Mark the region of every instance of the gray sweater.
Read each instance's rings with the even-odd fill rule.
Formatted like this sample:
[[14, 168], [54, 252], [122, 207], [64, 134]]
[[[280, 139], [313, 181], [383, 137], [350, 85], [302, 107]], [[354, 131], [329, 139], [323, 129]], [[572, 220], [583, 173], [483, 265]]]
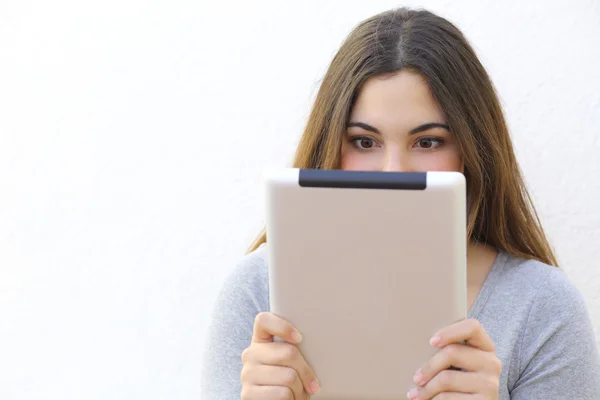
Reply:
[[[494, 341], [503, 369], [500, 379], [499, 400], [567, 400], [600, 400], [600, 361], [588, 312], [580, 294], [560, 269], [535, 261], [525, 260], [500, 252], [475, 302], [469, 312], [469, 317], [478, 319]], [[227, 279], [217, 300], [209, 332], [202, 376], [202, 400], [239, 400], [241, 391], [241, 352], [251, 344], [254, 317], [260, 312], [269, 311], [269, 297], [266, 243], [254, 252], [244, 257]]]

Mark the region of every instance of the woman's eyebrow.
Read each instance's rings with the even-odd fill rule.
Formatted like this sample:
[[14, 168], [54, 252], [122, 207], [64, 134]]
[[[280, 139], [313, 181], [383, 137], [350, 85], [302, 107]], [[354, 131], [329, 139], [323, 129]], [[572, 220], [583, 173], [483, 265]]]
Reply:
[[[426, 131], [435, 128], [442, 128], [448, 131], [451, 131], [448, 125], [440, 123], [430, 122], [432, 123], [427, 123], [419, 126], [409, 131], [409, 135], [410, 135]], [[348, 124], [348, 128], [354, 127], [358, 127], [367, 131], [374, 132], [372, 133], [380, 134], [379, 130], [372, 126], [368, 124], [361, 122], [354, 121]]]
[[448, 131], [450, 131], [450, 129], [448, 125], [440, 123], [426, 123], [415, 128], [410, 131], [409, 130], [409, 135], [415, 134], [435, 128], [442, 128]]
[[380, 132], [374, 127], [368, 124], [361, 122], [351, 122], [348, 124], [348, 128], [354, 127], [358, 127], [371, 132], [378, 134], [380, 134]]

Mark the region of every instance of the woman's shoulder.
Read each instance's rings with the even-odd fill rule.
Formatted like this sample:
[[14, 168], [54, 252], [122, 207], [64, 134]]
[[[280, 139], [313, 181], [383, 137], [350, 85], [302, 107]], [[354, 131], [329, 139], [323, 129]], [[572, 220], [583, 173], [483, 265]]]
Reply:
[[253, 325], [255, 317], [259, 312], [268, 311], [269, 306], [268, 287], [268, 273], [266, 261], [266, 247], [262, 247], [240, 258], [234, 267], [227, 274], [216, 301], [207, 333], [207, 342], [201, 378], [202, 382], [202, 390], [201, 397], [225, 399], [239, 398], [241, 389], [240, 372], [242, 368], [241, 357], [242, 351], [250, 345], [253, 332]]
[[506, 290], [514, 293], [516, 297], [522, 296], [526, 296], [537, 302], [560, 304], [564, 307], [570, 305], [583, 305], [583, 299], [581, 294], [564, 269], [549, 265], [540, 261], [532, 259], [527, 259], [506, 253], [502, 252], [498, 255], [503, 258], [499, 271], [501, 286]]
[[[482, 323], [496, 344], [498, 353], [504, 365], [503, 376], [512, 398], [530, 398], [534, 394], [540, 395], [545, 394], [558, 396], [553, 398], [568, 398], [563, 396], [565, 382], [579, 382], [587, 386], [581, 396], [573, 397], [591, 400], [598, 392], [598, 356], [591, 320], [584, 300], [580, 292], [564, 270], [536, 260], [526, 259], [501, 251], [486, 283], [487, 289], [481, 294], [484, 298], [479, 305], [476, 316]], [[581, 375], [586, 370], [586, 376]]]
[[268, 269], [267, 264], [267, 249], [265, 243], [257, 249], [241, 257], [226, 277], [221, 292], [221, 296], [230, 299], [232, 305], [247, 303], [255, 312], [268, 311], [269, 305]]
[[240, 258], [230, 273], [228, 278], [230, 281], [251, 284], [263, 284], [268, 282], [267, 251], [267, 246], [265, 242], [255, 250], [246, 254]]
[[482, 322], [499, 343], [503, 343], [508, 348], [518, 343], [532, 345], [532, 341], [540, 341], [540, 345], [544, 343], [543, 338], [549, 338], [559, 331], [576, 331], [588, 338], [593, 339], [590, 316], [583, 296], [564, 270], [536, 260], [526, 259], [501, 251], [495, 263], [470, 314]]
[[[555, 346], [559, 349], [571, 348], [571, 350], [581, 352], [594, 352], [594, 344], [595, 340], [588, 308], [581, 293], [563, 269], [535, 260], [527, 259], [501, 252], [489, 278], [494, 281], [488, 288], [485, 303], [480, 311], [481, 316], [493, 330], [497, 331], [496, 336], [507, 335], [502, 339], [518, 341], [521, 351], [520, 360], [526, 360], [528, 351], [532, 351], [528, 357], [534, 357], [536, 349], [543, 347], [547, 348]], [[578, 344], [565, 345], [566, 337], [559, 340], [549, 340], [571, 334], [580, 338]]]

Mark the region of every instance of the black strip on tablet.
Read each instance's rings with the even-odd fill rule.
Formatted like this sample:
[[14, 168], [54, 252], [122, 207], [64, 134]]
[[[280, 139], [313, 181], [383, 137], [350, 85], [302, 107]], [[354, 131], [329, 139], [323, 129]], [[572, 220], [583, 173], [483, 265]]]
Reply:
[[317, 170], [316, 169], [301, 169], [299, 172], [299, 185], [302, 187], [345, 188], [380, 189], [426, 190], [426, 172], [392, 172], [370, 171]]

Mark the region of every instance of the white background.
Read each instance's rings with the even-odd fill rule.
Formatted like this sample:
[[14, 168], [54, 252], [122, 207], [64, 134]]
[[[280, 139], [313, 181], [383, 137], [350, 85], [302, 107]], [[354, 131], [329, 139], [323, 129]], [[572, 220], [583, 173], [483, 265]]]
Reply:
[[[261, 173], [264, 167], [288, 165], [323, 73], [340, 43], [354, 25], [374, 13], [402, 4], [396, 1], [208, 1], [204, 0], [138, 1], [1, 0], [0, 5], [0, 399], [198, 399], [201, 356], [208, 319], [219, 285], [262, 226]], [[600, 339], [600, 4], [599, 0], [469, 1], [432, 0], [414, 4], [428, 7], [455, 21], [470, 39], [499, 89], [521, 163], [544, 223], [565, 269], [584, 295]]]

